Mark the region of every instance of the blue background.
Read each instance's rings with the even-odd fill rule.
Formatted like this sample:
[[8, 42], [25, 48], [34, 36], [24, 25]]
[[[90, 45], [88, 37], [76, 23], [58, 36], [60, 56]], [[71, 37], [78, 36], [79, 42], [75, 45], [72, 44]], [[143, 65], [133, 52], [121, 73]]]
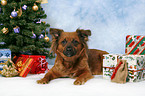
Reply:
[[[84, 29], [90, 29], [92, 33], [92, 34], [89, 38], [89, 43], [88, 41], [89, 48], [101, 49], [113, 54], [125, 54], [125, 40], [127, 35], [145, 35], [145, 0], [48, 0], [48, 3], [42, 5], [47, 15], [47, 19], [43, 21], [45, 21], [50, 24], [52, 28], [58, 28], [62, 29], [67, 32], [72, 32], [76, 30], [77, 28]], [[54, 60], [49, 60], [50, 64], [54, 62]]]
[[74, 31], [78, 28], [85, 29], [90, 29], [92, 32], [92, 36], [89, 37], [89, 43], [88, 41], [89, 48], [92, 48], [104, 50], [109, 51], [107, 52], [112, 53], [117, 54], [115, 53], [124, 54], [125, 52], [125, 41], [126, 35], [145, 35], [145, 0], [48, 0], [48, 3], [42, 5], [47, 15], [47, 19], [45, 21], [50, 24], [52, 28], [58, 28], [62, 29], [67, 32], [70, 32]]

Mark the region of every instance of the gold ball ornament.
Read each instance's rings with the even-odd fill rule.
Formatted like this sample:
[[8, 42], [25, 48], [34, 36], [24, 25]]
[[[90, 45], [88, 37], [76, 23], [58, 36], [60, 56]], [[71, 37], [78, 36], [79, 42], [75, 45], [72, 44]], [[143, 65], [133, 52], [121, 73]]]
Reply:
[[38, 9], [38, 7], [35, 3], [34, 6], [31, 8], [35, 11], [39, 10]]
[[49, 38], [50, 37], [46, 36], [44, 38], [46, 42], [49, 42]]
[[6, 4], [7, 6], [7, 0], [1, 0], [1, 5], [5, 6]]

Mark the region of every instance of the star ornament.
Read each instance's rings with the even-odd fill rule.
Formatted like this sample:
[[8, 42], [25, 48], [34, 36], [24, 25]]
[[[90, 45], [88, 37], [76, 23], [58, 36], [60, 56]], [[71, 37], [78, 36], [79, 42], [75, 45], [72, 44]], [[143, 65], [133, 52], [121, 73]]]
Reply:
[[7, 34], [9, 32], [8, 28], [6, 28], [4, 27], [1, 31], [5, 34]]

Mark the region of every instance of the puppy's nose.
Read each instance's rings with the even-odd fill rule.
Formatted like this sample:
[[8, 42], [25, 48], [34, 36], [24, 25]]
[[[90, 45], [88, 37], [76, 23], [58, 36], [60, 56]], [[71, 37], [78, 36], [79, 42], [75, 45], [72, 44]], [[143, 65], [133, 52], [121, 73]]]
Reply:
[[72, 51], [72, 47], [70, 46], [69, 45], [66, 49], [66, 51]]

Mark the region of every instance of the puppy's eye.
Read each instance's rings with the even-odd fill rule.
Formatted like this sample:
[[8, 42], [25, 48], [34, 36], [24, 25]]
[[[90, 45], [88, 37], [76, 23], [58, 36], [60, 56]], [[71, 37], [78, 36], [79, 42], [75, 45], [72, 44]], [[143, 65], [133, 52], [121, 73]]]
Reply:
[[80, 43], [76, 40], [73, 40], [72, 43], [76, 46]]
[[63, 40], [61, 43], [65, 45], [67, 42], [66, 40]]

